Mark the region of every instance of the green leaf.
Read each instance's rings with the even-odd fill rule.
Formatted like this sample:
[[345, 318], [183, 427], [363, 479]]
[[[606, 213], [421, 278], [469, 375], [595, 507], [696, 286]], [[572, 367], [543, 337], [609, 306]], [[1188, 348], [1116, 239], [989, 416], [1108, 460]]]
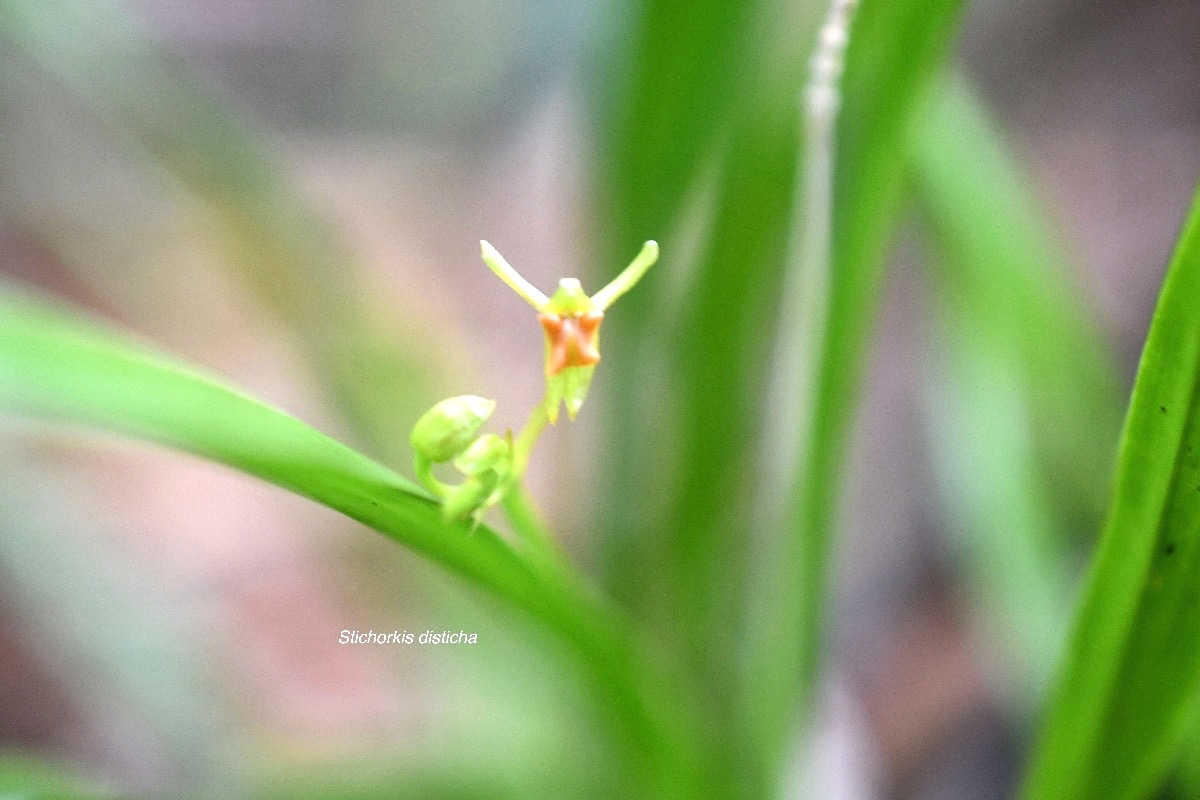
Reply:
[[638, 502], [612, 504], [603, 510], [605, 582], [618, 601], [646, 617], [659, 592], [648, 592], [661, 568], [670, 569], [669, 560], [655, 542], [663, 537], [648, 534], [650, 507], [668, 488], [671, 475], [654, 455], [668, 444], [661, 432], [663, 397], [652, 388], [663, 364], [675, 358], [668, 344], [671, 329], [668, 270], [686, 261], [692, 238], [682, 224], [692, 197], [709, 187], [700, 186], [704, 174], [724, 152], [731, 122], [739, 110], [752, 104], [749, 95], [759, 78], [761, 49], [757, 27], [770, 3], [759, 0], [732, 3], [719, 0], [649, 0], [629, 4], [629, 16], [614, 31], [596, 72], [603, 77], [595, 91], [599, 150], [602, 247], [596, 265], [608, 271], [628, 257], [629, 249], [650, 238], [658, 241], [663, 251], [662, 262], [604, 323], [608, 350], [622, 353], [601, 368], [598, 386], [609, 386], [616, 418], [608, 433], [615, 453], [606, 465], [604, 495], [637, 498]]
[[123, 6], [110, 0], [0, 0], [0, 39], [36, 71], [41, 70], [97, 116], [103, 130], [128, 149], [168, 173], [197, 198], [220, 234], [216, 237], [229, 264], [265, 306], [291, 325], [360, 438], [359, 445], [398, 463], [408, 460], [407, 424], [429, 404], [426, 397], [414, 397], [414, 378], [428, 378], [429, 370], [395, 340], [356, 285], [355, 259], [328, 224], [300, 199], [285, 168], [261, 136], [197, 79], [177, 56], [145, 34]]
[[90, 785], [84, 781], [71, 769], [62, 764], [21, 754], [0, 752], [0, 799], [5, 800], [98, 800], [116, 796], [112, 792]]
[[[795, 404], [807, 415], [795, 423], [808, 432], [806, 452], [796, 454], [792, 469], [794, 496], [789, 522], [766, 544], [755, 582], [754, 604], [762, 612], [752, 620], [747, 657], [748, 701], [755, 734], [768, 758], [780, 758], [793, 727], [797, 701], [807, 702], [818, 673], [831, 548], [846, 454], [871, 332], [880, 298], [886, 250], [899, 215], [908, 161], [903, 142], [929, 81], [948, 51], [963, 4], [960, 0], [886, 2], [866, 0], [853, 23], [843, 86], [835, 175], [832, 254], [827, 315], [811, 402]], [[785, 320], [780, 336], [796, 336], [803, 320]]]
[[[730, 713], [730, 671], [738, 602], [730, 602], [737, 567], [716, 555], [739, 547], [741, 526], [723, 526], [742, 501], [732, 488], [744, 480], [744, 462], [731, 454], [744, 452], [755, 415], [750, 410], [761, 366], [753, 356], [769, 341], [770, 329], [761, 324], [762, 296], [778, 271], [786, 228], [795, 145], [795, 103], [812, 28], [802, 20], [796, 29], [780, 23], [780, 9], [764, 2], [702, 4], [709, 12], [681, 0], [649, 0], [633, 25], [637, 47], [607, 156], [614, 247], [631, 236], [657, 239], [663, 246], [663, 262], [604, 324], [622, 357], [601, 368], [596, 380], [613, 385], [617, 404], [607, 495], [633, 499], [604, 508], [606, 583], [618, 600], [633, 609], [670, 649], [679, 669], [695, 674], [693, 702], [707, 710], [702, 719], [710, 746], [711, 795], [727, 794], [740, 769], [753, 760], [736, 751], [747, 740], [729, 732], [738, 715]], [[686, 197], [698, 190], [714, 194], [712, 229], [680, 230]], [[687, 281], [681, 319], [673, 313], [679, 302], [666, 297], [674, 276], [664, 272], [687, 262], [696, 232], [703, 253]], [[670, 365], [673, 385], [655, 393], [664, 365]], [[696, 179], [716, 166], [718, 172], [701, 187]], [[721, 529], [731, 534], [728, 543], [711, 535]]]
[[1178, 761], [1169, 786], [1174, 790], [1164, 796], [1175, 798], [1185, 798], [1189, 799], [1200, 798], [1200, 713], [1196, 713], [1200, 709], [1196, 709], [1183, 737], [1182, 743], [1179, 749]]
[[[670, 234], [678, 220], [685, 195], [694, 184], [721, 128], [727, 123], [738, 92], [747, 82], [749, 62], [756, 44], [751, 25], [765, 3], [759, 0], [732, 3], [721, 0], [649, 0], [639, 3], [628, 27], [623, 29], [619, 41], [610, 42], [609, 61], [599, 72], [608, 80], [599, 93], [605, 174], [611, 220], [611, 245], [620, 264], [628, 249], [652, 238], [670, 248], [674, 245]], [[652, 307], [649, 297], [629, 301], [639, 309]]]
[[182, 367], [94, 323], [84, 321], [22, 293], [0, 286], [0, 410], [92, 426], [181, 449], [254, 475], [342, 513], [411, 548], [532, 615], [553, 630], [581, 656], [599, 693], [614, 711], [631, 758], [664, 791], [685, 791], [691, 774], [686, 715], [677, 712], [672, 694], [640, 652], [623, 622], [573, 576], [537, 554], [519, 552], [486, 527], [443, 523], [439, 507], [420, 489], [393, 472], [284, 413], [249, 398], [216, 381]]
[[535, 598], [517, 576], [528, 572], [508, 546], [488, 532], [468, 539], [465, 526], [446, 526], [438, 519], [436, 506], [425, 492], [398, 475], [297, 420], [91, 324], [79, 321], [28, 296], [7, 290], [0, 297], [0, 408], [52, 419], [86, 424], [175, 447], [238, 469], [315, 500], [388, 533], [392, 537], [488, 587], [531, 604]]
[[965, 82], [947, 80], [914, 130], [911, 147], [918, 200], [937, 254], [930, 284], [942, 345], [930, 391], [930, 429], [937, 441], [934, 451], [945, 511], [962, 539], [967, 568], [1004, 651], [1003, 661], [1016, 666], [1013, 697], [1029, 702], [1043, 697], [1066, 636], [1067, 623], [1060, 610], [1069, 605], [1072, 572], [1068, 548], [1072, 528], [1099, 524], [1119, 426], [1117, 381], [1105, 345], [1088, 316], [1058, 245], [995, 125]]
[[[758, 738], [743, 735], [744, 719], [735, 699], [745, 593], [739, 581], [748, 551], [758, 546], [749, 534], [758, 419], [762, 420], [762, 380], [772, 341], [770, 320], [776, 305], [790, 215], [797, 144], [797, 109], [814, 19], [765, 16], [756, 48], [728, 67], [749, 71], [733, 99], [730, 131], [715, 164], [710, 227], [704, 231], [677, 319], [663, 298], [639, 320], [638, 353], [670, 366], [675, 384], [656, 393], [647, 364], [630, 361], [618, 368], [618, 428], [613, 495], [646, 500], [605, 510], [609, 529], [609, 585], [678, 646], [677, 661], [695, 671], [711, 737], [720, 744], [713, 760], [754, 760], [757, 745], [767, 754], [762, 774], [772, 773], [796, 713], [796, 704], [815, 672], [818, 621], [822, 618], [828, 543], [844, 447], [878, 289], [885, 247], [897, 215], [906, 154], [898, 146], [925, 81], [943, 56], [962, 4], [956, 0], [933, 2], [866, 2], [851, 40], [837, 193], [834, 303], [823, 373], [817, 450], [806, 456], [805, 533], [768, 544], [764, 568], [752, 585], [755, 606], [766, 611], [750, 633], [749, 691]], [[663, 269], [686, 258], [667, 242]], [[646, 407], [668, 409], [648, 430]], [[649, 219], [671, 219], [655, 209], [640, 211]], [[616, 321], [610, 332], [620, 336], [624, 327]]]
[[1196, 626], [1196, 609], [1200, 601], [1200, 312], [1200, 197], [1198, 193], [1170, 267], [1145, 344], [1122, 437], [1114, 499], [1073, 628], [1069, 651], [1022, 793], [1027, 800], [1139, 798], [1148, 796], [1158, 784], [1183, 734], [1200, 680], [1200, 626]]
[[[731, 793], [739, 782], [748, 796], [767, 792], [749, 737], [742, 736], [734, 680], [741, 615], [741, 565], [750, 537], [745, 523], [750, 494], [733, 489], [751, 480], [747, 469], [757, 427], [763, 358], [771, 343], [772, 284], [781, 271], [787, 232], [797, 141], [796, 110], [812, 36], [815, 5], [781, 7], [765, 4], [756, 13], [753, 41], [713, 52], [713, 64], [739, 80], [719, 113], [728, 126], [708, 151], [684, 148], [670, 157], [689, 156], [689, 175], [715, 170], [705, 186], [705, 227], [694, 232], [698, 242], [672, 247], [671, 227], [654, 233], [665, 244], [658, 279], [674, 264], [693, 262], [676, 299], [639, 293], [646, 310], [632, 319], [626, 306], [607, 332], [624, 339], [622, 350], [642, 359], [614, 361], [619, 423], [615, 426], [611, 494], [640, 500], [605, 509], [608, 585], [621, 601], [637, 610], [672, 648], [674, 661], [693, 676], [694, 702], [703, 708], [713, 796]], [[620, 198], [635, 224], [676, 222], [683, 194], [660, 191], [652, 183]], [[668, 32], [658, 46], [701, 50], [704, 42], [680, 43], [680, 36], [699, 34], [687, 28]], [[696, 72], [675, 75], [683, 90], [708, 96], [709, 88]], [[666, 367], [672, 384], [655, 394], [654, 380]], [[653, 95], [663, 78], [647, 73], [644, 95]], [[703, 119], [677, 119], [674, 130], [691, 131]], [[691, 16], [689, 4], [674, 3], [680, 16]], [[633, 143], [653, 153], [655, 139]]]
[[918, 197], [941, 250], [953, 262], [937, 273], [936, 291], [993, 347], [1020, 363], [1020, 379], [1031, 402], [1029, 424], [1038, 448], [1037, 468], [1057, 500], [1089, 521], [1107, 502], [1111, 458], [1119, 430], [1120, 409], [1116, 407], [1117, 380], [1108, 348], [1089, 317], [1088, 306], [1040, 205], [988, 115], [962, 79], [950, 80], [936, 93], [912, 140]]

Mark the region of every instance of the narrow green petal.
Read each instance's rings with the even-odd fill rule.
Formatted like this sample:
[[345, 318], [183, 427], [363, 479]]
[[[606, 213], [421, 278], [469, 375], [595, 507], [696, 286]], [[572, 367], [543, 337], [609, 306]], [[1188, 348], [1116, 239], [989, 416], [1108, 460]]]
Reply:
[[536, 309], [540, 311], [544, 309], [549, 301], [548, 297], [521, 276], [487, 240], [481, 240], [481, 256], [486, 265], [511, 288]]
[[593, 296], [592, 301], [598, 311], [604, 311], [609, 307], [620, 297], [633, 288], [656, 262], [659, 255], [659, 246], [654, 240], [646, 241], [640, 252], [628, 266], [612, 281]]

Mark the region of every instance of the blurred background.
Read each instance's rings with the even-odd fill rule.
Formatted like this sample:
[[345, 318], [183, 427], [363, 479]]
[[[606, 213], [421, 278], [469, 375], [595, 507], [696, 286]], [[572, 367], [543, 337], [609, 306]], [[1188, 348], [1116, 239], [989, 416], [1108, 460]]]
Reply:
[[[613, 145], [606, 141], [640, 8], [598, 0], [403, 0], [51, 0], [5, 3], [0, 18], [0, 273], [79, 304], [408, 473], [407, 427], [435, 400], [464, 392], [498, 399], [497, 427], [518, 427], [542, 393], [540, 331], [525, 306], [479, 262], [478, 239], [487, 238], [538, 287], [575, 274], [597, 289], [653, 234], [665, 242], [659, 286], [687, 286], [689, 260], [703, 238], [705, 192], [692, 191], [666, 231], [610, 240], [635, 229], [605, 219]], [[1101, 518], [1118, 427], [1147, 323], [1200, 163], [1200, 2], [979, 0], [971, 4], [951, 62], [984, 99], [1035, 200], [1061, 290], [1095, 342], [1093, 363], [1076, 365], [1095, 409], [1062, 448], [1075, 465], [1059, 483], [1034, 478], [1044, 431], [1003, 403], [1005, 355], [973, 362], [953, 334], [972, 325], [971, 307], [938, 302], [946, 284], [917, 213], [902, 229], [890, 265], [853, 438], [836, 554], [832, 631], [811, 746], [795, 759], [796, 796], [840, 798], [1001, 798], [1012, 794], [1055, 645]], [[352, 521], [231, 471], [167, 451], [5, 418], [0, 423], [0, 755], [0, 776], [67, 769], [118, 792], [160, 796], [573, 797], [604, 783], [610, 757], [578, 678], [541, 631]], [[655, 489], [605, 510], [606, 470], [649, 469], [659, 451], [647, 445], [635, 465], [610, 433], [630, 403], [654, 420], [674, 378], [648, 351], [637, 371], [598, 370], [593, 398], [576, 423], [551, 429], [534, 455], [529, 486], [568, 550], [587, 573], [602, 573], [624, 525], [603, 522], [655, 504]], [[337, 642], [342, 630], [476, 631], [474, 647], [345, 646]], [[1015, 590], [994, 567], [1010, 525], [1049, 531]], [[610, 581], [619, 597], [652, 615], [654, 576], [631, 571]], [[671, 321], [673, 291], [628, 310]], [[619, 331], [606, 345], [606, 365], [639, 344]], [[1025, 591], [1036, 631], [1004, 609]], [[761, 395], [745, 391], [738, 416], [761, 418]], [[642, 394], [622, 402], [613, 385], [637, 376]], [[1037, 656], [1016, 652], [1013, 641], [1041, 637]], [[1056, 332], [1046, 329], [1028, 348], [1056, 347]], [[998, 309], [1020, 303], [1001, 294], [984, 298]], [[795, 0], [806, 20], [823, 8]]]

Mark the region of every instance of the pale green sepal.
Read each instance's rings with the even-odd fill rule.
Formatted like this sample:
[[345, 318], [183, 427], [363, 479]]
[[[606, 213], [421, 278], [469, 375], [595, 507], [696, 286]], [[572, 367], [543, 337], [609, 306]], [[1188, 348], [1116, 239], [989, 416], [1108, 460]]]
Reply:
[[569, 419], [574, 420], [586, 399], [595, 370], [595, 366], [567, 367], [555, 376], [548, 376], [545, 403], [546, 412], [551, 424], [556, 424], [560, 404], [566, 404]]
[[573, 422], [586, 399], [595, 370], [594, 366], [566, 368], [562, 373], [565, 378], [564, 400], [566, 404], [569, 417]]
[[548, 298], [515, 270], [493, 246], [485, 240], [481, 240], [481, 256], [487, 266], [511, 288], [536, 309], [540, 311], [544, 309], [548, 302]]
[[554, 376], [547, 376], [546, 391], [543, 403], [548, 421], [552, 424], [557, 424], [559, 408], [564, 398], [565, 374], [570, 368]]

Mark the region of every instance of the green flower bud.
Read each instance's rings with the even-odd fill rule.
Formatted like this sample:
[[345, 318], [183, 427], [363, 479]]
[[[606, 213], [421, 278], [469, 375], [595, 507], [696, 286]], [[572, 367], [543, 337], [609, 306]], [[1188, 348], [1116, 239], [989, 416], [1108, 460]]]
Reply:
[[438, 403], [418, 419], [411, 432], [410, 441], [416, 454], [434, 464], [449, 461], [467, 449], [484, 423], [489, 419], [495, 409], [495, 401], [471, 395], [464, 395], [447, 399]]
[[508, 440], [495, 434], [485, 434], [475, 441], [462, 453], [454, 461], [455, 466], [467, 476], [479, 475], [489, 470], [504, 478], [511, 470], [512, 458], [512, 449]]

